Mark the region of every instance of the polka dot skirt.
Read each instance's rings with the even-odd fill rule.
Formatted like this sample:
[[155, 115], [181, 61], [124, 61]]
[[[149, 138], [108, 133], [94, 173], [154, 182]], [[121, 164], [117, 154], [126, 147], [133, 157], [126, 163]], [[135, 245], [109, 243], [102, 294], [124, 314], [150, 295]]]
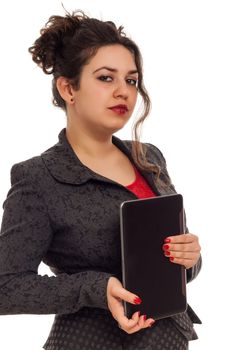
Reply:
[[163, 319], [155, 322], [151, 328], [144, 329], [133, 334], [128, 334], [119, 328], [116, 321], [114, 320], [109, 312], [96, 312], [96, 308], [91, 311], [87, 309], [82, 309], [77, 313], [65, 315], [56, 315], [49, 337], [44, 346], [46, 350], [188, 350], [188, 340], [174, 325], [169, 319]]

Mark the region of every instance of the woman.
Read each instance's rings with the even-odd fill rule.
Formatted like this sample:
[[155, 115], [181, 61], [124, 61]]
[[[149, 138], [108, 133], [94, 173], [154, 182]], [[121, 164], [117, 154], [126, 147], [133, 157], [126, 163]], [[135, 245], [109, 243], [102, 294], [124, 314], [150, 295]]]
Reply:
[[[124, 35], [122, 26], [117, 29], [114, 23], [101, 21], [88, 17], [80, 11], [64, 16], [52, 16], [42, 30], [40, 36], [29, 50], [34, 61], [48, 74], [53, 74], [53, 88], [54, 104], [64, 110], [67, 116], [67, 127], [60, 132], [58, 143], [40, 155], [13, 166], [11, 172], [12, 185], [5, 202], [0, 241], [0, 314], [34, 313], [39, 314], [56, 314], [49, 338], [44, 346], [45, 350], [106, 349], [188, 349], [188, 340], [197, 339], [193, 326], [194, 322], [201, 322], [190, 307], [182, 314], [158, 321], [135, 312], [130, 320], [124, 315], [122, 300], [136, 304], [141, 304], [140, 296], [124, 289], [121, 283], [121, 263], [119, 225], [119, 205], [126, 200], [176, 193], [168, 175], [164, 157], [156, 147], [139, 141], [138, 130], [149, 113], [150, 101], [143, 83], [141, 54], [135, 43]], [[188, 282], [195, 278], [201, 267], [200, 247], [197, 235], [188, 234], [168, 237], [163, 247], [164, 254], [172, 263], [185, 265]], [[144, 112], [134, 127], [135, 141], [122, 141], [113, 134], [124, 127], [132, 115], [139, 91], [144, 103]], [[45, 262], [56, 275], [51, 277], [37, 275], [38, 267], [41, 261]]]

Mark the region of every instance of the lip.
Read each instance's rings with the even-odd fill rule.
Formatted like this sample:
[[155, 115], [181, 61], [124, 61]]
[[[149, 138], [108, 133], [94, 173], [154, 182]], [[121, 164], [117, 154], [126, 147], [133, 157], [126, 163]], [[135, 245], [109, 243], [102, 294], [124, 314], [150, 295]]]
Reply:
[[110, 109], [118, 114], [126, 114], [124, 113], [128, 112], [128, 108], [127, 105], [122, 104], [118, 104], [120, 105], [116, 105], [108, 108]]

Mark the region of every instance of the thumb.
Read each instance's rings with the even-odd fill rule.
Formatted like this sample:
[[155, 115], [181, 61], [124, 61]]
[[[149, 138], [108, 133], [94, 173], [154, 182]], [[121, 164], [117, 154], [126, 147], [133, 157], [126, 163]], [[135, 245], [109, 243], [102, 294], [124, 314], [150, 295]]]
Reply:
[[123, 287], [122, 286], [118, 286], [112, 290], [112, 294], [113, 296], [121, 299], [129, 303], [137, 305], [141, 304], [142, 301], [140, 297], [137, 295], [127, 290]]

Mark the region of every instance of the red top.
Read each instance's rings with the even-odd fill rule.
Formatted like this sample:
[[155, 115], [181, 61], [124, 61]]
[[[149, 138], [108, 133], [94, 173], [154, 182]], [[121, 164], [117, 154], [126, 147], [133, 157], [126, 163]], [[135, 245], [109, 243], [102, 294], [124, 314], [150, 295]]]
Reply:
[[136, 178], [134, 182], [127, 186], [125, 187], [134, 193], [138, 198], [145, 198], [156, 197], [156, 195], [152, 190], [144, 178], [138, 171], [135, 167], [134, 167]]

